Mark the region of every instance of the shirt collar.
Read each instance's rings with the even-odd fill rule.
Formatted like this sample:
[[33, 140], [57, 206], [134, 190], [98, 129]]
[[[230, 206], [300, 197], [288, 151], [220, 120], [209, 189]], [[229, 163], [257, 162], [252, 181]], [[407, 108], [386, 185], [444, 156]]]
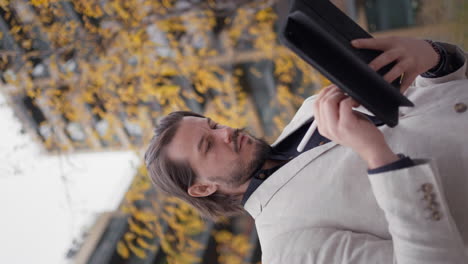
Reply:
[[247, 189], [242, 199], [241, 204], [244, 205], [248, 199], [259, 186], [271, 175], [284, 165], [286, 163], [281, 164], [268, 169], [260, 169], [255, 172], [254, 173], [250, 183], [249, 184]]

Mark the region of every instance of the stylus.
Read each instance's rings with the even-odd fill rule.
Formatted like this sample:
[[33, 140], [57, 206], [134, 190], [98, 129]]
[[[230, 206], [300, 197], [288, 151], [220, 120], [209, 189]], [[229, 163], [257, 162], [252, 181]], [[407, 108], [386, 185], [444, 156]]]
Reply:
[[303, 138], [299, 144], [297, 148], [298, 153], [299, 152], [302, 152], [304, 149], [307, 143], [310, 139], [312, 136], [314, 132], [317, 127], [315, 120], [314, 120], [307, 131]]

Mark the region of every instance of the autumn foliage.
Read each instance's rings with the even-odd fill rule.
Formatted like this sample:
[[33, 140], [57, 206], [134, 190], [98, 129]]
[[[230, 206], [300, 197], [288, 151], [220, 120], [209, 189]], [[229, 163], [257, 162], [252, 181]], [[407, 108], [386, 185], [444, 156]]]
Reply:
[[[192, 110], [201, 112], [219, 122], [235, 127], [249, 127], [256, 135], [272, 140], [290, 119], [302, 100], [327, 81], [302, 61], [279, 44], [277, 34], [278, 23], [273, 0], [243, 1], [107, 0], [72, 0], [68, 1], [50, 0], [11, 1], [4, 0], [0, 2], [2, 17], [8, 26], [1, 35], [0, 68], [3, 82], [11, 96], [27, 97], [47, 113], [47, 117], [38, 124], [39, 132], [49, 128], [49, 133], [40, 134], [48, 151], [71, 151], [77, 149], [115, 148], [141, 150], [152, 136], [152, 130], [159, 118], [174, 110]], [[117, 251], [124, 258], [135, 255], [144, 259], [149, 252], [155, 252], [157, 243], [167, 255], [169, 263], [191, 263], [197, 258], [195, 253], [203, 247], [194, 238], [206, 229], [207, 225], [190, 206], [176, 199], [155, 194], [149, 199], [147, 195], [152, 188], [142, 168], [126, 196], [121, 210], [132, 215], [129, 221], [129, 231], [117, 245]], [[212, 235], [221, 247], [220, 263], [238, 263], [249, 248], [245, 236], [223, 231]], [[258, 106], [252, 95], [257, 86], [249, 79], [268, 84], [272, 92], [267, 105]], [[66, 141], [57, 131], [70, 124], [75, 124], [86, 136], [81, 139]], [[271, 109], [271, 115], [260, 116], [259, 107]], [[118, 132], [124, 126], [127, 139]], [[135, 205], [146, 200], [146, 206], [140, 207]], [[264, 123], [272, 123], [272, 127], [265, 129]]]

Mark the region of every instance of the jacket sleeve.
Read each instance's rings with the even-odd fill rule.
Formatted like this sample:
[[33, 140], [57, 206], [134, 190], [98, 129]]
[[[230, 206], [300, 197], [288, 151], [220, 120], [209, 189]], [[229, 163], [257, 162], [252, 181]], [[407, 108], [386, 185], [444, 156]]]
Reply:
[[279, 242], [271, 248], [266, 249], [263, 255], [263, 263], [302, 263], [326, 264], [330, 263], [353, 264], [363, 263], [433, 264], [440, 263], [451, 264], [468, 263], [463, 241], [450, 213], [447, 204], [442, 188], [438, 179], [437, 171], [430, 163], [423, 161], [417, 161], [418, 165], [404, 169], [369, 175], [373, 192], [380, 207], [384, 212], [388, 222], [391, 240], [381, 238], [374, 235], [354, 232], [350, 230], [343, 230], [331, 228], [313, 228], [289, 233], [277, 238]]
[[441, 43], [446, 50], [453, 53], [457, 53], [464, 58], [464, 64], [459, 69], [454, 72], [441, 77], [433, 78], [428, 78], [419, 76], [415, 79], [414, 84], [417, 87], [424, 87], [437, 84], [445, 83], [451, 81], [464, 79], [468, 79], [468, 69], [467, 65], [468, 59], [468, 54], [463, 51], [457, 46], [446, 43]]
[[396, 263], [468, 263], [468, 258], [465, 253], [464, 243], [452, 217], [449, 210], [437, 169], [433, 163], [419, 160], [418, 165], [405, 169], [377, 174], [369, 176], [374, 195], [379, 205], [384, 212], [389, 225], [389, 229], [392, 236], [393, 247]]

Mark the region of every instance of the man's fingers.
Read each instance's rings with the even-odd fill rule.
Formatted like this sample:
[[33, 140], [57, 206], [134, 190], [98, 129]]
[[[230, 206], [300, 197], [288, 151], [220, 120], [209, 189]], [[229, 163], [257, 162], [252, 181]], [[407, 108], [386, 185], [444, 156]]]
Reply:
[[341, 101], [347, 97], [347, 96], [343, 94], [344, 93], [338, 91], [326, 98], [322, 105], [322, 109], [320, 111], [322, 115], [322, 119], [326, 124], [327, 128], [329, 128], [334, 125], [338, 121], [339, 115], [339, 105], [340, 101]]
[[351, 97], [351, 101], [352, 107], [359, 107], [360, 105], [360, 103], [359, 103], [352, 98]]
[[313, 105], [313, 109], [316, 122], [319, 123], [320, 121], [320, 104], [322, 100], [323, 97], [332, 89], [334, 85], [329, 85], [329, 86], [322, 88], [317, 97]]
[[355, 101], [350, 97], [341, 101], [340, 106], [339, 112], [340, 116], [339, 117], [339, 121], [341, 124], [341, 128], [345, 130], [350, 129], [354, 124], [360, 120], [364, 120], [367, 122], [371, 122], [366, 116], [357, 111], [353, 110], [354, 105]]
[[317, 97], [316, 101], [320, 101], [325, 95], [328, 95], [326, 94], [336, 86], [334, 85], [330, 85], [324, 88], [322, 88]]
[[409, 63], [411, 63], [407, 60], [399, 62], [398, 62], [391, 70], [384, 75], [384, 79], [388, 82], [390, 83], [396, 79], [396, 78], [401, 77], [402, 74], [405, 73], [405, 72], [409, 66]]
[[353, 107], [353, 102], [354, 100], [350, 97], [348, 97], [340, 102], [339, 109], [339, 121], [342, 122], [346, 123], [351, 122], [356, 118], [354, 115], [352, 107]]
[[321, 89], [320, 94], [326, 93], [335, 87], [337, 86], [333, 84], [330, 85], [325, 87]]
[[346, 97], [340, 89], [336, 85], [332, 85], [323, 89], [320, 95], [314, 105], [314, 111], [315, 117], [319, 130], [320, 134], [327, 135], [331, 131], [330, 129], [337, 120], [338, 118], [338, 109], [339, 101]]
[[405, 74], [401, 82], [400, 89], [401, 93], [404, 93], [413, 82], [416, 78], [419, 75], [417, 74]]
[[339, 88], [336, 87], [336, 85], [330, 85], [330, 86], [323, 88], [318, 97], [317, 96], [317, 100], [319, 104], [320, 105], [324, 100], [324, 99], [337, 91], [339, 91]]
[[319, 124], [321, 123], [321, 118], [320, 105], [322, 101], [324, 96], [326, 96], [329, 91], [335, 86], [333, 84], [326, 87], [322, 88], [317, 97], [313, 105], [314, 116], [315, 120], [316, 123]]
[[356, 39], [350, 42], [355, 48], [365, 49], [380, 50], [386, 50], [390, 48], [391, 46], [391, 42], [390, 44], [389, 38], [365, 38], [361, 39]]
[[[335, 85], [334, 86], [333, 88], [332, 86], [327, 95], [325, 95], [323, 99], [325, 100], [325, 99], [333, 94], [338, 93], [342, 94], [346, 97], [348, 96], [344, 91]], [[357, 107], [360, 106], [360, 103], [359, 103], [350, 97], [351, 99], [352, 105], [353, 107]]]
[[313, 107], [314, 118], [316, 123], [319, 124], [320, 122], [320, 111], [318, 105], [318, 100], [314, 101], [312, 108]]
[[[322, 121], [327, 122], [330, 117], [328, 116], [331, 115], [335, 115], [332, 108], [337, 108], [337, 106], [339, 102], [344, 96], [343, 92], [341, 92], [338, 87], [331, 89], [320, 101], [319, 108], [320, 106], [320, 112], [322, 115]], [[335, 114], [338, 115], [338, 113]]]
[[387, 65], [401, 57], [402, 51], [397, 49], [392, 49], [381, 54], [369, 63], [369, 65], [373, 70], [377, 71], [386, 65]]
[[324, 97], [335, 87], [337, 86], [334, 85], [329, 85], [329, 86], [322, 88], [317, 97], [315, 102], [319, 105], [323, 98]]

